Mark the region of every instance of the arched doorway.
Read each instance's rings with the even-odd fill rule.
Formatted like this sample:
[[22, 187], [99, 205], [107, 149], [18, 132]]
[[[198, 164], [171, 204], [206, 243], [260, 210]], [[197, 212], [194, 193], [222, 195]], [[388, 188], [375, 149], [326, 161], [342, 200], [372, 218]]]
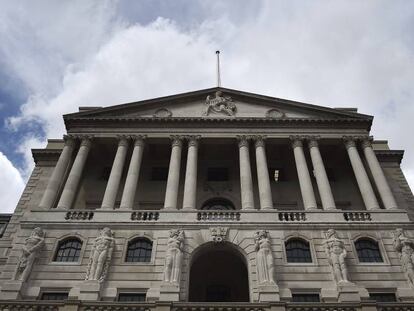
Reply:
[[203, 203], [202, 207], [200, 208], [203, 210], [235, 210], [235, 208], [232, 202], [231, 201], [224, 198], [212, 198], [214, 199], [210, 199]]
[[232, 246], [228, 243], [214, 244], [210, 243], [201, 248], [194, 256], [191, 263], [189, 289], [189, 302], [249, 302], [249, 289], [248, 272], [245, 258]]

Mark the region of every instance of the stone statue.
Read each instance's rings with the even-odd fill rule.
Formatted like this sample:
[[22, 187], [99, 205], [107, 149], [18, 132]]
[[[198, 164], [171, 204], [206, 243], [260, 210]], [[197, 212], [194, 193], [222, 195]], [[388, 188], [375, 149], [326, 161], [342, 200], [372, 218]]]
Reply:
[[410, 283], [414, 285], [414, 241], [406, 236], [405, 235], [403, 230], [400, 228], [395, 230], [393, 242], [395, 250], [400, 253], [400, 260], [404, 271]]
[[260, 285], [269, 284], [276, 284], [274, 280], [274, 261], [272, 252], [271, 247], [271, 243], [269, 237], [269, 233], [264, 230], [256, 231], [254, 239], [255, 239], [256, 260], [257, 272], [258, 278], [258, 282]]
[[99, 236], [95, 240], [86, 275], [86, 280], [90, 280], [102, 282], [105, 278], [108, 270], [114, 246], [114, 240], [112, 230], [106, 227], [102, 229]]
[[184, 241], [184, 231], [178, 229], [176, 230], [172, 229], [169, 234], [169, 238], [167, 242], [167, 248], [165, 265], [164, 272], [164, 282], [178, 284], [179, 282], [181, 269], [182, 255], [182, 249]]
[[25, 241], [25, 245], [23, 246], [22, 253], [19, 259], [14, 277], [14, 280], [19, 280], [24, 282], [27, 280], [30, 273], [32, 269], [33, 264], [36, 258], [36, 256], [44, 244], [44, 233], [42, 229], [37, 226], [32, 232], [30, 236]]
[[347, 253], [343, 242], [339, 239], [335, 230], [330, 228], [326, 233], [325, 248], [328, 260], [333, 270], [334, 277], [337, 284], [346, 283], [350, 283], [348, 279], [348, 273], [347, 266], [345, 260]]
[[234, 103], [232, 101], [231, 97], [225, 96], [223, 95], [221, 91], [216, 91], [214, 99], [213, 97], [209, 95], [207, 96], [205, 104], [206, 104], [206, 108], [203, 114], [205, 116], [207, 116], [210, 112], [211, 111], [218, 113], [223, 113], [230, 116], [234, 116], [236, 112], [236, 107]]

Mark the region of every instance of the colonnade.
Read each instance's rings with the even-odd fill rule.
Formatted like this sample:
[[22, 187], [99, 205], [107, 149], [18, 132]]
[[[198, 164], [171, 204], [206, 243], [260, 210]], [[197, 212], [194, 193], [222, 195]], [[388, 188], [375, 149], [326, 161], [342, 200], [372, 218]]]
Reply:
[[[80, 146], [70, 170], [56, 208], [68, 209], [72, 207], [92, 142], [92, 136], [65, 136], [65, 144], [55, 168], [51, 176], [39, 206], [46, 209], [54, 207], [66, 173], [69, 168], [76, 141], [80, 139]], [[331, 188], [322, 157], [319, 149], [318, 136], [290, 136], [297, 171], [302, 199], [305, 210], [317, 210], [315, 195], [305, 155], [305, 146], [309, 151], [318, 190], [323, 210], [335, 210], [336, 208]], [[356, 180], [364, 203], [367, 210], [375, 210], [380, 208], [369, 178], [357, 149], [357, 143], [360, 143], [366, 161], [383, 204], [386, 209], [393, 209], [397, 208], [396, 202], [372, 147], [369, 137], [344, 137], [343, 139]], [[120, 210], [131, 210], [133, 207], [146, 139], [145, 135], [126, 136], [122, 135], [118, 137], [118, 145], [101, 206], [105, 211], [114, 209], [116, 197], [118, 192], [129, 146], [133, 141], [133, 149], [120, 206]], [[184, 142], [187, 142], [188, 149], [184, 185], [183, 210], [196, 210], [198, 151], [200, 136], [171, 136], [171, 151], [164, 205], [165, 210], [177, 210], [180, 175], [181, 156]], [[255, 150], [260, 209], [265, 210], [274, 209], [265, 149], [265, 136], [258, 135], [254, 136], [238, 135], [241, 200], [241, 210], [251, 210], [255, 208], [254, 201], [252, 174], [249, 148], [252, 140]]]

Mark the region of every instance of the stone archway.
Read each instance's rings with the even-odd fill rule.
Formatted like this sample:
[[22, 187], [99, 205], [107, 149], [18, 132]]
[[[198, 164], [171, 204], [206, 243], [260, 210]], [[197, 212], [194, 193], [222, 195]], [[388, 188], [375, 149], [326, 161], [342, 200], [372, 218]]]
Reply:
[[218, 244], [209, 243], [198, 250], [191, 260], [189, 288], [189, 302], [249, 302], [249, 288], [248, 271], [245, 258], [238, 250], [229, 243], [224, 243]]

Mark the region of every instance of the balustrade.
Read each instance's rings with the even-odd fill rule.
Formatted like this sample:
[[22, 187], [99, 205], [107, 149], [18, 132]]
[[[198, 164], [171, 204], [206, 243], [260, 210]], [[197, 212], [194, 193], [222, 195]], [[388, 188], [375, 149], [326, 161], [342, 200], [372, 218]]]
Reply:
[[372, 221], [371, 214], [367, 212], [345, 212], [344, 214], [343, 212], [344, 219], [347, 221]]
[[66, 213], [65, 219], [68, 220], [92, 220], [93, 216], [94, 216], [94, 212], [90, 211], [70, 211]]
[[282, 212], [278, 214], [278, 216], [280, 221], [306, 221], [306, 213], [302, 212]]
[[139, 212], [133, 212], [131, 215], [131, 220], [146, 221], [157, 221], [159, 218], [159, 212], [147, 211], [141, 211]]
[[197, 215], [197, 220], [202, 221], [239, 221], [240, 219], [240, 214], [239, 212], [219, 211], [206, 211], [202, 212], [198, 212]]

